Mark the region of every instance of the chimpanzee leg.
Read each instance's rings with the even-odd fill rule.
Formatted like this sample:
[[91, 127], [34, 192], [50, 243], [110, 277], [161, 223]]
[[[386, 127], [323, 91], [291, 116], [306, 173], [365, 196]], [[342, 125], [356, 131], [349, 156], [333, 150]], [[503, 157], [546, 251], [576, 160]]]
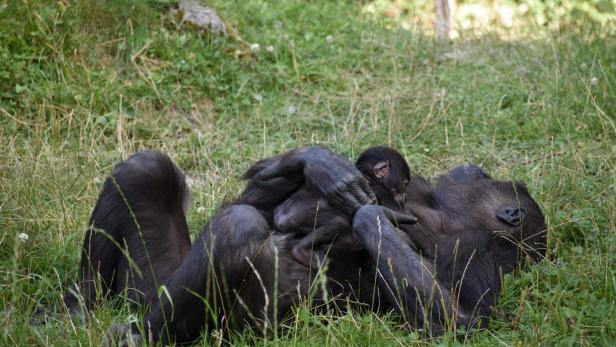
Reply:
[[235, 329], [241, 329], [243, 325], [267, 318], [271, 313], [266, 306], [266, 297], [272, 290], [274, 268], [272, 243], [269, 238], [270, 227], [257, 209], [247, 205], [234, 205], [224, 209], [205, 228], [180, 266], [164, 283], [165, 290], [144, 319], [145, 327], [149, 339], [166, 343], [173, 341], [184, 342], [196, 339], [205, 326], [212, 328], [229, 325]]
[[468, 325], [471, 316], [456, 305], [449, 290], [438, 283], [431, 264], [425, 261], [400, 237], [393, 224], [405, 217], [381, 206], [371, 205], [364, 205], [355, 215], [353, 221], [353, 229], [376, 263], [379, 273], [379, 284], [387, 295], [394, 306], [398, 308], [408, 322], [419, 328], [425, 328], [435, 335], [441, 334], [445, 323], [449, 319], [453, 318], [456, 324]]
[[79, 286], [65, 294], [64, 301], [72, 315], [80, 312], [79, 293], [83, 296], [85, 307], [90, 310], [97, 300], [109, 294], [115, 294], [130, 288], [129, 296], [138, 302], [149, 302], [155, 295], [158, 285], [177, 267], [190, 248], [190, 241], [183, 209], [188, 195], [183, 174], [166, 155], [156, 152], [144, 151], [135, 154], [115, 167], [110, 177], [106, 180], [90, 219], [90, 227], [85, 236], [80, 263]]

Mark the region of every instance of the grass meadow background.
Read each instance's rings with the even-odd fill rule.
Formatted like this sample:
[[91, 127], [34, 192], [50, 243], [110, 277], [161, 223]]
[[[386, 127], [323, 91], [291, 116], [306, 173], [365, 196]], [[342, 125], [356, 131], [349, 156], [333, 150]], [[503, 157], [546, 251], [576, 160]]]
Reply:
[[[228, 25], [229, 38], [207, 35], [168, 14], [174, 0], [89, 1], [0, 0], [0, 333], [2, 345], [97, 345], [112, 322], [126, 322], [142, 315], [122, 301], [100, 308], [87, 323], [72, 322], [62, 310], [45, 326], [27, 325], [35, 309], [56, 304], [63, 290], [76, 279], [79, 252], [86, 224], [102, 183], [114, 164], [138, 149], [150, 148], [167, 152], [191, 179], [192, 203], [187, 217], [193, 237], [223, 201], [237, 196], [244, 186], [238, 177], [255, 160], [300, 146], [325, 145], [354, 159], [367, 146], [382, 144], [400, 149], [416, 173], [432, 177], [461, 162], [479, 163], [498, 179], [523, 179], [544, 211], [549, 225], [549, 259], [517, 277], [506, 276], [501, 300], [488, 329], [469, 334], [450, 332], [441, 339], [427, 340], [404, 327], [395, 315], [352, 312], [337, 318], [300, 309], [293, 325], [268, 338], [257, 338], [249, 331], [230, 337], [232, 344], [283, 345], [455, 345], [465, 342], [481, 345], [616, 345], [616, 48], [613, 1], [502, 1], [516, 8], [527, 6], [526, 15], [509, 28], [491, 20], [488, 30], [459, 30], [459, 37], [451, 42], [436, 43], [425, 23], [431, 14], [429, 1], [262, 1], [256, 0], [208, 1]], [[549, 8], [581, 3], [598, 9], [577, 15]], [[221, 344], [220, 336], [205, 336], [197, 345]]]

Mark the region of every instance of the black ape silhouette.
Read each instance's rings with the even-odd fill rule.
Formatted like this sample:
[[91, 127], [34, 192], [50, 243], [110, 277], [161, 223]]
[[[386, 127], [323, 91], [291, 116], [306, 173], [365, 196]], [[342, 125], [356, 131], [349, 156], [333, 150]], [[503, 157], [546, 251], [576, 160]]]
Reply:
[[[135, 301], [152, 305], [142, 324], [150, 341], [191, 341], [199, 336], [202, 329], [224, 328], [240, 330], [247, 326], [266, 329], [285, 318], [300, 299], [309, 295], [310, 284], [316, 273], [293, 259], [290, 252], [298, 241], [287, 234], [272, 233], [274, 209], [301, 187], [307, 184], [319, 191], [333, 207], [353, 217], [352, 228], [362, 246], [355, 249], [334, 247], [328, 258], [326, 289], [330, 298], [350, 299], [382, 308], [394, 307], [413, 325], [439, 335], [447, 322], [472, 327], [499, 295], [498, 267], [506, 272], [525, 264], [525, 258], [536, 262], [545, 254], [546, 230], [540, 209], [521, 184], [493, 180], [473, 166], [461, 167], [442, 177], [435, 188], [416, 175], [410, 181], [405, 211], [418, 217], [419, 223], [413, 218], [382, 206], [366, 205], [376, 199], [360, 172], [344, 158], [319, 147], [296, 150], [258, 162], [247, 171], [248, 186], [236, 203], [221, 208], [190, 246], [184, 215], [186, 188], [183, 175], [167, 156], [153, 152], [139, 152], [118, 165], [106, 182], [91, 217], [91, 227], [84, 239], [79, 286], [64, 297], [70, 312], [79, 312], [80, 306], [75, 294], [82, 294], [86, 309], [93, 309], [98, 299], [127, 290]], [[458, 274], [459, 266], [438, 260], [457, 258], [448, 253], [452, 246], [470, 261], [466, 277]], [[109, 336], [139, 338], [139, 331], [133, 326], [113, 326]], [[317, 302], [323, 295], [313, 295]], [[478, 312], [472, 302], [482, 307]]]
[[[322, 245], [329, 244], [338, 237], [344, 238], [350, 248], [356, 246], [356, 242], [351, 233], [351, 218], [346, 214], [332, 207], [318, 190], [316, 190], [305, 185], [274, 210], [274, 227], [276, 231], [283, 233], [292, 233], [304, 236], [292, 250], [292, 256], [301, 263], [307, 266], [311, 263], [312, 255], [316, 256]], [[355, 165], [366, 178], [375, 194], [379, 204], [395, 210], [401, 210], [406, 200], [406, 189], [411, 178], [410, 170], [407, 163], [402, 155], [392, 148], [381, 146], [374, 146], [361, 153]]]

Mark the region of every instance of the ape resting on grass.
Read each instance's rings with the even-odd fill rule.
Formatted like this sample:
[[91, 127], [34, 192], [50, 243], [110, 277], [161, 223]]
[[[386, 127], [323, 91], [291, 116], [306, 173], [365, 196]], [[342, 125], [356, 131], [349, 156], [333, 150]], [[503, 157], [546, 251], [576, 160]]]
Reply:
[[[325, 244], [330, 244], [337, 238], [343, 238], [337, 241], [338, 246], [345, 244], [351, 247], [358, 245], [351, 230], [351, 216], [331, 206], [321, 192], [309, 186], [305, 185], [286, 200], [274, 210], [274, 230], [283, 233], [291, 233], [305, 236], [293, 248], [291, 253], [294, 259], [307, 266], [311, 263], [313, 252]], [[411, 177], [409, 166], [403, 156], [392, 148], [381, 146], [376, 146], [368, 149], [361, 154], [356, 162], [355, 166], [369, 183], [371, 190], [375, 193], [378, 204], [398, 211], [402, 209], [406, 199], [406, 189]]]
[[[221, 207], [191, 245], [185, 217], [187, 190], [183, 174], [165, 154], [146, 151], [137, 153], [118, 165], [106, 181], [91, 217], [82, 252], [79, 286], [65, 295], [64, 301], [71, 313], [78, 314], [82, 308], [92, 309], [100, 300], [123, 293], [136, 302], [150, 306], [142, 324], [111, 327], [110, 336], [121, 339], [142, 337], [149, 341], [184, 342], [198, 338], [202, 330], [254, 328], [258, 331], [273, 328], [290, 315], [294, 306], [317, 287], [333, 300], [350, 300], [382, 309], [394, 308], [412, 325], [436, 336], [449, 327], [483, 325], [499, 294], [499, 271], [505, 273], [545, 256], [546, 230], [541, 210], [521, 183], [493, 180], [477, 166], [462, 166], [441, 177], [435, 187], [416, 175], [411, 178], [403, 213], [370, 203], [375, 201], [375, 195], [361, 173], [346, 159], [324, 148], [316, 147], [296, 150], [257, 162], [244, 174], [249, 184], [235, 203]], [[352, 229], [357, 243], [355, 247], [328, 245], [326, 286], [309, 286], [318, 272], [296, 261], [290, 252], [300, 240], [291, 234], [273, 232], [274, 210], [305, 184], [319, 191], [331, 206], [352, 218]], [[313, 292], [312, 301], [318, 304], [326, 295]]]

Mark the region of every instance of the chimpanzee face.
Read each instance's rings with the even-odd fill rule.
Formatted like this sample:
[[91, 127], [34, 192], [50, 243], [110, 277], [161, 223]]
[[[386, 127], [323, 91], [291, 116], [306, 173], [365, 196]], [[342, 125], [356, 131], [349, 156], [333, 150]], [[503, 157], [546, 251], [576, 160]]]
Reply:
[[373, 175], [382, 186], [390, 192], [397, 203], [401, 205], [405, 203], [406, 199], [406, 189], [409, 183], [410, 177], [407, 170], [404, 169], [404, 163], [400, 164], [389, 160], [384, 160], [375, 164], [373, 168]]
[[534, 258], [545, 253], [546, 243], [546, 227], [544, 218], [539, 207], [528, 192], [526, 187], [522, 182], [495, 180], [477, 165], [462, 165], [453, 169], [447, 174], [440, 177], [435, 189], [435, 195], [439, 203], [449, 215], [458, 217], [448, 219], [451, 228], [474, 229], [488, 230], [499, 236], [515, 241], [528, 248], [535, 250]]

